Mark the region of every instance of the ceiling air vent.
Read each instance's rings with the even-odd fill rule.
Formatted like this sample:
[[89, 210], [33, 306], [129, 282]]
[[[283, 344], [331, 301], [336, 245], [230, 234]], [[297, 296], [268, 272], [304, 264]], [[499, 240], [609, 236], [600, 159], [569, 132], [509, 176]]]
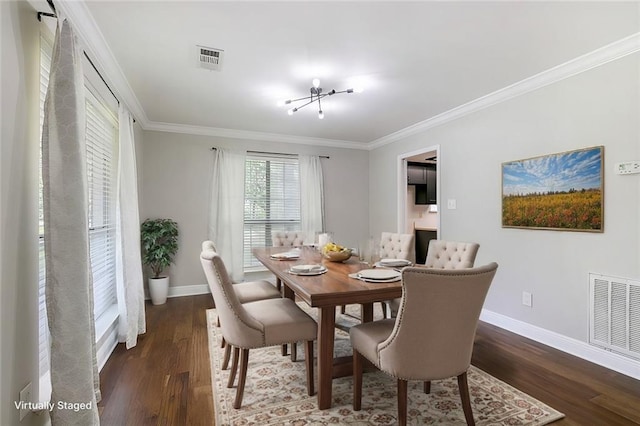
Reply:
[[213, 48], [201, 46], [197, 46], [198, 59], [198, 63], [200, 67], [211, 70], [217, 71], [221, 71], [224, 55], [224, 51], [220, 49]]

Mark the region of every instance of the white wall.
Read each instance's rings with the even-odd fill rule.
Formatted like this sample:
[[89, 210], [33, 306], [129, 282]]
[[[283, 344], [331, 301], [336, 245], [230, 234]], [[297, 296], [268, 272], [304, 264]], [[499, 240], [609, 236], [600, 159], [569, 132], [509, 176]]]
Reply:
[[180, 231], [179, 248], [174, 265], [170, 267], [171, 287], [207, 284], [198, 259], [202, 241], [208, 238], [208, 220], [209, 190], [213, 155], [210, 147], [230, 147], [260, 151], [329, 155], [330, 159], [322, 159], [325, 189], [326, 228], [335, 234], [336, 242], [355, 248], [359, 240], [367, 238], [369, 229], [368, 216], [369, 197], [368, 192], [368, 152], [361, 150], [332, 148], [328, 147], [241, 140], [149, 131], [144, 134], [143, 155], [143, 200], [141, 210], [142, 219], [164, 217], [176, 220]]
[[[479, 242], [481, 246], [476, 264], [498, 261], [500, 266], [485, 305], [489, 310], [583, 342], [588, 340], [589, 271], [638, 279], [640, 275], [640, 196], [640, 175], [622, 176], [614, 175], [614, 163], [640, 159], [640, 134], [638, 117], [640, 113], [640, 60], [638, 53], [559, 82], [372, 151], [370, 161], [370, 189], [377, 189], [378, 198], [370, 204], [372, 234], [396, 227], [396, 159], [398, 154], [440, 144], [441, 239]], [[501, 228], [501, 162], [509, 161], [597, 145], [605, 146], [604, 164], [605, 184], [604, 233], [595, 233], [508, 229]], [[520, 304], [523, 290], [533, 293], [533, 308]], [[446, 210], [446, 199], [457, 199], [457, 210]]]
[[[14, 402], [18, 400], [19, 391], [29, 382], [33, 383], [33, 391], [37, 393], [38, 369], [38, 141], [38, 125], [39, 31], [34, 9], [25, 2], [2, 2], [0, 6], [2, 59], [1, 64], [1, 103], [0, 208], [0, 292], [2, 296], [0, 308], [1, 317], [0, 324], [2, 348], [0, 352], [0, 425], [19, 425], [19, 411], [15, 409]], [[21, 424], [42, 424], [48, 416], [29, 415]]]

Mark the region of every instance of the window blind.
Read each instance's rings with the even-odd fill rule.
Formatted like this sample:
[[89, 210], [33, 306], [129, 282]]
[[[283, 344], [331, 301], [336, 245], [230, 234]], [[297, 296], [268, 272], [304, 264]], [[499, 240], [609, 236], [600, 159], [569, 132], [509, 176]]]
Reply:
[[116, 303], [115, 229], [115, 198], [116, 154], [118, 132], [117, 119], [90, 90], [86, 90], [86, 138], [87, 160], [88, 196], [89, 240], [94, 292], [94, 314], [96, 321], [112, 305]]
[[262, 264], [256, 260], [252, 253], [254, 247], [272, 246], [271, 235], [272, 231], [300, 230], [300, 188], [298, 160], [294, 158], [263, 156], [248, 156], [245, 165], [245, 194], [244, 217], [244, 267], [245, 271], [262, 268]]

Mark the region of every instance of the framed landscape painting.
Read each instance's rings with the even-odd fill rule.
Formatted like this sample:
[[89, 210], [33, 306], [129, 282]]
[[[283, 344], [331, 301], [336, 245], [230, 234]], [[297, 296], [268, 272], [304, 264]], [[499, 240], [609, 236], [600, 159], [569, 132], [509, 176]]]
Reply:
[[603, 232], [603, 213], [604, 195], [603, 168], [604, 146], [593, 147], [521, 160], [502, 163], [502, 226], [506, 228], [519, 228], [597, 232]]

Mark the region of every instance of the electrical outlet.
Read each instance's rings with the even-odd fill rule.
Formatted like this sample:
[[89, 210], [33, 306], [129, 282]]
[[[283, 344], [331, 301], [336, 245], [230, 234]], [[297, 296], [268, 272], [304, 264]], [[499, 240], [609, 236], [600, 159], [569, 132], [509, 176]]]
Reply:
[[455, 209], [457, 208], [456, 204], [456, 199], [448, 199], [447, 202], [447, 208], [450, 209]]
[[522, 293], [522, 304], [525, 306], [532, 307], [532, 294], [526, 291]]
[[32, 389], [32, 383], [30, 382], [19, 392], [20, 408], [19, 418], [21, 422], [28, 413], [29, 413], [31, 405], [32, 399], [31, 401]]

